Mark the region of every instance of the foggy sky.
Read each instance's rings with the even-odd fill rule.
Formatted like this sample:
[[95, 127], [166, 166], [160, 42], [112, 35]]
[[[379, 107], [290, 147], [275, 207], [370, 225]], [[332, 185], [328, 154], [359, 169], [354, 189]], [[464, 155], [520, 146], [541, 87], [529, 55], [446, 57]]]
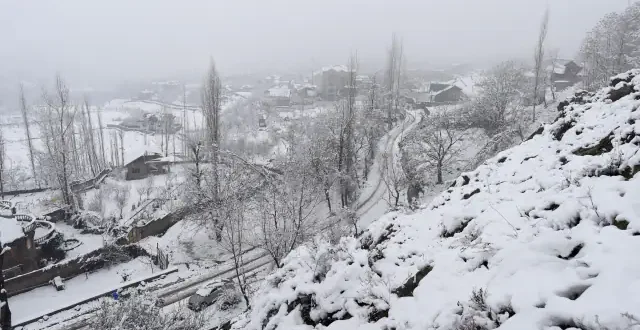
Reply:
[[345, 62], [350, 52], [357, 51], [362, 63], [381, 63], [393, 31], [403, 38], [406, 56], [410, 63], [442, 63], [515, 57], [529, 57], [533, 49], [540, 20], [547, 4], [551, 11], [548, 47], [559, 49], [563, 56], [574, 56], [584, 35], [606, 12], [623, 10], [629, 0], [329, 0], [101, 0], [97, 1], [81, 0], [0, 0], [0, 74], [38, 78], [53, 75], [57, 70], [70, 80], [89, 82], [161, 77], [182, 74], [197, 74], [205, 67], [209, 56], [213, 56], [223, 73], [239, 73], [257, 69], [309, 68]]

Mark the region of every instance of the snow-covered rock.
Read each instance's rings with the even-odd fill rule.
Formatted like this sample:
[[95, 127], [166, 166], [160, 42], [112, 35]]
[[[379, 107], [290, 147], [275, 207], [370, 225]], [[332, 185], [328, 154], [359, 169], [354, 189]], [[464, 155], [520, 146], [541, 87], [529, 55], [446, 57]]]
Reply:
[[252, 310], [234, 320], [233, 329], [495, 329], [640, 329], [640, 175], [636, 174], [640, 169], [640, 69], [613, 78], [611, 85], [595, 94], [579, 93], [570, 100], [559, 105], [559, 118], [527, 141], [490, 159], [475, 170], [461, 175], [451, 187], [419, 211], [411, 214], [391, 213], [372, 223], [360, 238], [344, 238], [336, 245], [320, 242], [299, 248], [287, 257], [283, 266], [268, 277], [252, 303]]

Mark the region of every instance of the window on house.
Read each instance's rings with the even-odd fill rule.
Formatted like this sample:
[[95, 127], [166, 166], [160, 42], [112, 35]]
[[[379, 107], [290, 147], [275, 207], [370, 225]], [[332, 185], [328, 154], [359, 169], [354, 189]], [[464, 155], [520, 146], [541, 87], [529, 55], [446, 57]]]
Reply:
[[135, 174], [140, 173], [140, 168], [132, 168], [131, 173]]

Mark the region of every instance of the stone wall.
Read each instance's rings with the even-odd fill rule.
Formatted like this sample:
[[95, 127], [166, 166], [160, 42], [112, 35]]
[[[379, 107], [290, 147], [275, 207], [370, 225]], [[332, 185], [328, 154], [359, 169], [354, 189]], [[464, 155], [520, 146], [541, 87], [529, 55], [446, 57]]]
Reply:
[[92, 272], [113, 265], [128, 261], [139, 256], [149, 256], [147, 252], [135, 245], [127, 245], [118, 247], [112, 246], [105, 247], [91, 252], [85, 255], [75, 258], [21, 275], [5, 280], [5, 287], [10, 297], [42, 286], [49, 285], [49, 281], [59, 275], [64, 281], [86, 272]]
[[156, 236], [164, 234], [169, 228], [179, 221], [186, 215], [187, 211], [183, 209], [173, 212], [169, 214], [162, 218], [151, 221], [141, 226], [136, 226], [132, 228], [129, 232], [127, 236], [127, 243], [131, 244], [139, 241], [147, 237], [152, 236]]

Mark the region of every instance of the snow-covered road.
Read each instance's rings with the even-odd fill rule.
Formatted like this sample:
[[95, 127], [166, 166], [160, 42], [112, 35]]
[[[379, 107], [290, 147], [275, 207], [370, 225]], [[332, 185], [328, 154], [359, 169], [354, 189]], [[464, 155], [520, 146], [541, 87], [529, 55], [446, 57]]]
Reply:
[[[397, 126], [381, 139], [378, 144], [378, 151], [374, 163], [371, 168], [366, 188], [363, 191], [358, 202], [357, 214], [359, 218], [358, 224], [359, 228], [366, 228], [371, 222], [384, 214], [388, 211], [388, 204], [386, 200], [387, 188], [382, 179], [380, 169], [383, 161], [388, 162], [387, 166], [394, 166], [399, 155], [399, 149], [398, 144], [402, 138], [420, 122], [422, 114], [418, 111], [408, 111], [405, 119], [402, 125]], [[383, 154], [393, 155], [394, 157], [383, 159]]]

